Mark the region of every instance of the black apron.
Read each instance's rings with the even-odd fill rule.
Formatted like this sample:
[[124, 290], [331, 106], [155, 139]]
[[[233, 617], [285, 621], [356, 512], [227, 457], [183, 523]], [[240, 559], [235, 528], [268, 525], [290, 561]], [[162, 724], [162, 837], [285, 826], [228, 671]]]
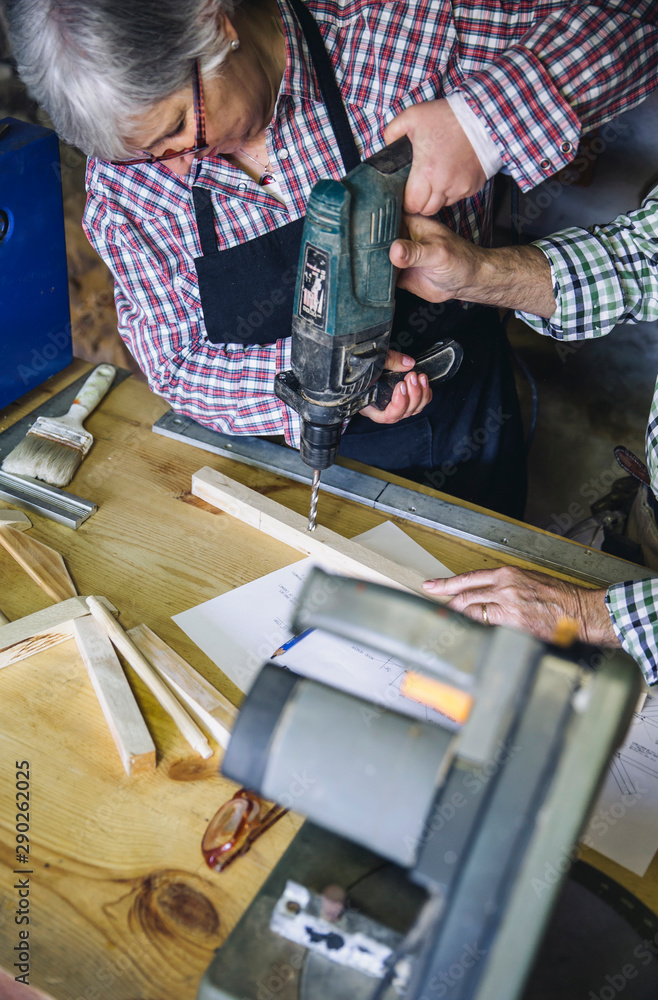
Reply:
[[[402, 290], [398, 290], [390, 347], [415, 356], [442, 338], [452, 337], [464, 347], [464, 359], [459, 374], [436, 390], [432, 401], [420, 414], [393, 425], [380, 425], [360, 415], [353, 418], [342, 438], [339, 454], [414, 480], [510, 516], [521, 517], [525, 501], [526, 477], [521, 418], [506, 337], [495, 310], [482, 306], [466, 310], [456, 301], [436, 306]], [[198, 184], [191, 189], [203, 256], [194, 259], [208, 340], [213, 343], [268, 344], [290, 336], [294, 294], [304, 220], [300, 219], [228, 250], [218, 251], [211, 192]], [[289, 0], [304, 34], [346, 173], [361, 161], [327, 52], [315, 20], [301, 0]]]

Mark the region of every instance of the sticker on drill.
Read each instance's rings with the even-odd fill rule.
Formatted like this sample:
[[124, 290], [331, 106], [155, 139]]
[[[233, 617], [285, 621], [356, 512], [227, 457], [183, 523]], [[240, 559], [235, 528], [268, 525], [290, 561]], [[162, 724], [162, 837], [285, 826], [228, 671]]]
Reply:
[[328, 254], [308, 243], [305, 250], [299, 311], [300, 317], [309, 321], [319, 328], [325, 329], [326, 325], [329, 259]]

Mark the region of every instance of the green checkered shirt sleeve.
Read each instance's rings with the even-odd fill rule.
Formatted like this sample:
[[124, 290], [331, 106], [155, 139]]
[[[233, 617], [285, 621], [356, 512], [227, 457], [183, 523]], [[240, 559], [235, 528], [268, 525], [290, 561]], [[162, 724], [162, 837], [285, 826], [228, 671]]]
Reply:
[[632, 581], [616, 584], [609, 588], [606, 597], [606, 603], [613, 627], [625, 651], [635, 658], [642, 670], [648, 684], [658, 683], [658, 579]]
[[[620, 216], [607, 226], [594, 227], [590, 230], [572, 228], [535, 243], [549, 259], [556, 302], [556, 312], [548, 321], [526, 313], [517, 313], [533, 329], [559, 340], [579, 340], [603, 336], [619, 323], [658, 320], [658, 187], [637, 211]], [[614, 630], [625, 651], [636, 659], [649, 685], [658, 683], [658, 580], [637, 580], [611, 585], [606, 596], [606, 604]], [[646, 453], [654, 495], [658, 495], [658, 385], [657, 381], [647, 430]]]
[[[649, 684], [658, 683], [658, 579], [652, 580], [631, 581], [610, 586], [606, 596], [606, 603], [614, 629], [624, 649], [637, 660]], [[646, 436], [646, 455], [651, 478], [651, 487], [654, 495], [658, 495], [658, 384], [657, 380], [651, 407]]]
[[560, 340], [578, 340], [604, 336], [620, 323], [658, 320], [658, 188], [655, 188], [637, 211], [618, 216], [611, 224], [586, 229], [571, 228], [534, 243], [549, 259], [557, 308], [548, 321], [524, 312], [517, 314], [534, 330]]

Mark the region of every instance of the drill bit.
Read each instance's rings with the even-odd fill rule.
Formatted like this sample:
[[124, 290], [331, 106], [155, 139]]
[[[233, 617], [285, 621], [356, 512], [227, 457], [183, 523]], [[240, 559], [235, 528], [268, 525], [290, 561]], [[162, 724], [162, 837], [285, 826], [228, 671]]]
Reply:
[[313, 473], [309, 518], [307, 530], [311, 532], [315, 530], [316, 524], [317, 510], [321, 470], [314, 470]]

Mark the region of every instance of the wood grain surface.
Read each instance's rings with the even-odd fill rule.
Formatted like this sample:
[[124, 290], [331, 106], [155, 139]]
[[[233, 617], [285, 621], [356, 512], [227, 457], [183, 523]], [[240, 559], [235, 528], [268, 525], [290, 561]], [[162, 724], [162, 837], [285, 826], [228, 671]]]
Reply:
[[315, 558], [320, 564], [336, 573], [359, 577], [370, 581], [424, 595], [422, 584], [425, 578], [418, 570], [402, 566], [356, 542], [319, 524], [312, 533], [307, 530], [308, 518], [290, 510], [281, 504], [208, 467], [203, 467], [192, 476], [192, 491], [194, 495], [269, 536], [282, 541], [305, 555]]
[[[0, 965], [11, 972], [17, 943], [15, 870], [16, 761], [30, 761], [30, 939], [33, 944], [30, 984], [57, 1000], [194, 1000], [201, 975], [287, 845], [302, 820], [292, 812], [255, 844], [250, 853], [219, 876], [206, 867], [199, 848], [208, 821], [236, 787], [218, 774], [219, 747], [207, 762], [195, 755], [142, 682], [130, 672], [130, 683], [156, 746], [157, 766], [154, 773], [126, 776], [82, 660], [72, 638], [0, 670]], [[167, 406], [142, 383], [130, 378], [107, 396], [87, 422], [96, 442], [71, 483], [70, 491], [99, 503], [99, 511], [76, 532], [34, 514], [31, 534], [61, 552], [81, 594], [102, 594], [118, 608], [123, 629], [145, 623], [236, 705], [240, 693], [171, 621], [171, 616], [300, 558], [298, 552], [190, 496], [191, 474], [205, 464], [306, 516], [309, 502], [308, 487], [206, 453], [152, 433], [150, 428]], [[423, 527], [398, 522], [406, 532], [455, 571], [502, 564], [495, 554]], [[51, 603], [4, 550], [0, 550], [1, 608], [12, 622]], [[385, 520], [384, 515], [338, 497], [321, 493], [318, 522], [349, 538]], [[0, 415], [0, 431], [89, 367], [78, 363]], [[656, 861], [641, 881], [595, 855], [598, 864], [658, 910]]]
[[77, 591], [61, 554], [37, 539], [23, 532], [16, 527], [4, 526], [0, 529], [0, 543], [35, 583], [39, 585], [53, 601], [60, 602], [77, 595]]

